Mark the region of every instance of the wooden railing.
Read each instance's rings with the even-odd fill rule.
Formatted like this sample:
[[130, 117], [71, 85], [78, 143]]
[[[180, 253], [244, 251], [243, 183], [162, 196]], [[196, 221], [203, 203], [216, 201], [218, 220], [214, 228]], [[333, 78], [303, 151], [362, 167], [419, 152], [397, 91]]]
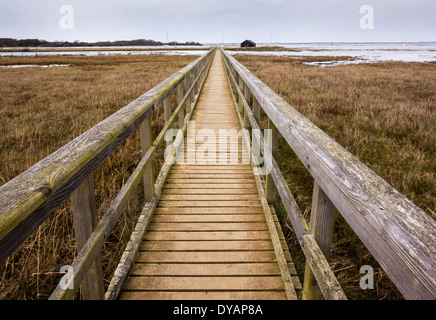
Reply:
[[[272, 205], [278, 192], [306, 258], [306, 267], [303, 291], [303, 299], [342, 299], [346, 298], [328, 263], [336, 208], [345, 219], [406, 299], [436, 299], [436, 222], [423, 211], [391, 186], [316, 126], [298, 112], [231, 56], [222, 49], [223, 58], [234, 98], [246, 128], [259, 129], [261, 107], [269, 120], [269, 127], [272, 131], [272, 145], [265, 146], [261, 135], [253, 135], [253, 145], [259, 147], [265, 155], [272, 154], [270, 173], [266, 178], [266, 194]], [[275, 160], [278, 148], [278, 138], [279, 132], [315, 179], [310, 226], [308, 226]], [[270, 152], [264, 152], [267, 146]]]
[[[164, 141], [166, 132], [171, 129], [177, 119], [179, 129], [178, 140], [182, 136], [192, 113], [191, 107], [195, 104], [210, 67], [215, 52], [214, 48], [128, 105], [55, 152], [0, 188], [0, 263], [17, 249], [19, 245], [67, 199], [71, 195], [75, 233], [79, 252], [70, 270], [73, 270], [72, 289], [59, 285], [49, 299], [71, 299], [81, 283], [84, 299], [104, 299], [104, 291], [100, 259], [99, 255], [102, 247], [131, 197], [143, 180], [146, 205], [144, 211], [156, 204], [160, 196], [159, 189], [171, 166], [165, 163], [156, 181], [154, 176], [152, 164], [158, 148]], [[93, 173], [112, 153], [120, 145], [138, 128], [140, 129], [143, 158], [102, 219], [97, 222], [93, 182]], [[166, 123], [157, 138], [153, 142], [151, 116], [163, 104]], [[172, 94], [176, 89], [178, 94], [178, 105], [173, 113], [171, 102]]]

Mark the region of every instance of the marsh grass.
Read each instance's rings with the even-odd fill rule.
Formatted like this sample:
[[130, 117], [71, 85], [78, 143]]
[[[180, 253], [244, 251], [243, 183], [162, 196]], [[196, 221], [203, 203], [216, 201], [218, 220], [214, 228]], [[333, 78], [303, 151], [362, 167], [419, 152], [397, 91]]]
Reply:
[[[297, 60], [282, 57], [242, 56], [235, 57], [290, 104], [393, 186], [434, 218], [436, 213], [436, 63], [403, 63], [397, 62], [355, 65], [348, 65], [325, 68], [305, 65], [301, 62], [313, 61], [314, 56]], [[338, 212], [336, 215], [332, 254], [330, 263], [347, 296], [352, 299], [402, 299], [401, 295], [378, 264]], [[301, 210], [309, 223], [313, 183], [313, 179], [282, 137], [279, 143], [278, 163]], [[282, 224], [288, 226], [288, 239], [299, 276], [303, 279], [305, 260], [298, 242], [286, 217], [285, 210], [279, 201], [278, 212], [281, 216]], [[359, 281], [362, 276], [359, 272], [362, 265], [372, 265], [375, 271], [375, 290], [360, 290]], [[267, 128], [266, 115], [263, 114], [262, 128]]]
[[[132, 56], [64, 57], [0, 58], [0, 65], [29, 64], [34, 65], [67, 64], [71, 67], [0, 69], [0, 186], [7, 182], [109, 116], [197, 58], [193, 56]], [[71, 264], [77, 254], [69, 199], [12, 255], [0, 265], [0, 299], [47, 299], [56, 286], [61, 276], [58, 272], [61, 266]], [[99, 219], [103, 216], [119, 191], [141, 159], [139, 136], [137, 131], [130, 137], [94, 172], [97, 212]], [[121, 217], [103, 248], [102, 259], [105, 287], [108, 285], [144, 203], [142, 184]], [[154, 137], [164, 126], [163, 111], [161, 107], [152, 117]], [[158, 174], [163, 157], [160, 153], [154, 165]]]

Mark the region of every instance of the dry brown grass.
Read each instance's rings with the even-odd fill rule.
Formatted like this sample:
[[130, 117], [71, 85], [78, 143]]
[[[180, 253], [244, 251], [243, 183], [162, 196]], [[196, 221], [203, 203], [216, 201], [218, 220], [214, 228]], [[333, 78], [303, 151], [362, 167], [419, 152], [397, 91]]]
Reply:
[[[284, 99], [392, 185], [434, 218], [436, 217], [436, 63], [386, 63], [340, 66], [325, 68], [303, 65], [304, 61], [313, 61], [313, 57], [298, 61], [283, 57], [237, 56], [238, 60], [246, 66]], [[331, 264], [347, 295], [353, 299], [397, 299], [402, 297], [342, 217], [337, 215]], [[301, 209], [309, 221], [313, 179], [283, 139], [280, 141], [279, 164]], [[359, 268], [364, 265], [372, 265], [376, 272], [376, 290], [362, 291], [359, 286]], [[290, 240], [300, 277], [304, 271], [304, 258], [299, 249], [298, 241], [291, 236]]]
[[[0, 65], [23, 64], [68, 64], [72, 67], [40, 68], [0, 69], [0, 186], [10, 180], [79, 135], [95, 125], [194, 60], [196, 56], [144, 56], [60, 57], [0, 58]], [[48, 220], [6, 261], [0, 265], [0, 299], [47, 299], [57, 284], [60, 277], [57, 273], [62, 265], [71, 264], [76, 254], [74, 235], [69, 200]], [[102, 217], [140, 159], [140, 145], [138, 135], [134, 134], [95, 172], [96, 198], [99, 217]], [[102, 254], [105, 283], [106, 287], [128, 240], [138, 214], [143, 204], [141, 196], [143, 190], [139, 190], [132, 200], [104, 247]], [[159, 132], [164, 123], [161, 110], [153, 116], [154, 134]], [[155, 163], [157, 172], [159, 163]]]

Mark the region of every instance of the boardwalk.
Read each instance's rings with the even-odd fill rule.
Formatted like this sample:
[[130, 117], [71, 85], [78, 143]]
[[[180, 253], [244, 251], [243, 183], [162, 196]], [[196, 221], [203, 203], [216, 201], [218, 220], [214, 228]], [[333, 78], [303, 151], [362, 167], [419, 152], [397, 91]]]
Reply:
[[[223, 300], [252, 299], [316, 299], [343, 300], [347, 298], [329, 263], [335, 220], [339, 212], [406, 299], [436, 299], [436, 260], [435, 221], [296, 110], [223, 49], [214, 48], [139, 97], [106, 119], [4, 185], [0, 187], [0, 262], [5, 261], [70, 197], [78, 255], [50, 297], [51, 300], [73, 299], [81, 288], [81, 297], [86, 300], [180, 299], [184, 300], [207, 299]], [[104, 215], [98, 220], [94, 188], [94, 172], [136, 131], [140, 131], [142, 158]], [[142, 184], [145, 204], [105, 294], [101, 251], [122, 214]], [[309, 224], [299, 207], [277, 162], [279, 135], [282, 142], [287, 143], [312, 176], [314, 184]], [[278, 196], [305, 259], [304, 284], [302, 289], [274, 209]], [[152, 172], [159, 153], [165, 146], [165, 133], [173, 134], [175, 126], [178, 134], [175, 145], [184, 148], [183, 156], [173, 165], [175, 152], [171, 152], [158, 173]], [[246, 133], [241, 127], [252, 129], [253, 135], [224, 145], [220, 130]], [[165, 124], [158, 135], [154, 138], [152, 116], [164, 108]], [[268, 171], [266, 176], [255, 175], [258, 156], [268, 159]], [[259, 130], [268, 119], [268, 131]], [[264, 141], [266, 131], [271, 139]]]
[[[122, 293], [121, 299], [286, 299], [283, 282], [257, 188], [251, 165], [241, 165], [242, 153], [242, 143], [240, 139], [238, 148], [228, 145], [227, 152], [229, 163], [231, 155], [237, 154], [240, 164], [234, 165], [187, 164], [174, 166], [164, 187], [159, 204], [138, 256]], [[223, 67], [219, 51], [215, 58], [192, 118], [195, 122], [196, 134], [203, 129], [212, 129], [218, 134], [218, 129], [229, 129], [242, 130], [240, 125]], [[283, 234], [279, 229], [279, 235], [296, 288], [301, 289]], [[197, 145], [195, 149], [185, 144], [186, 153], [185, 160], [189, 160], [202, 144]], [[217, 151], [217, 163], [219, 163], [219, 156]]]

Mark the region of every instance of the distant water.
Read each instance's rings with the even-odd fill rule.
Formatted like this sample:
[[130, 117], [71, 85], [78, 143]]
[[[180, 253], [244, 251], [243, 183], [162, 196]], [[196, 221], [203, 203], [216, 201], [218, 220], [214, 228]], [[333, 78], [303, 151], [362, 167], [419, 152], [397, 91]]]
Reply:
[[[351, 44], [344, 44], [340, 43], [334, 44], [321, 44], [278, 44], [294, 51], [284, 51], [280, 52], [272, 51], [255, 52], [251, 51], [233, 51], [229, 53], [234, 54], [267, 55], [296, 57], [305, 56], [316, 56], [331, 57], [333, 60], [326, 62], [315, 62], [306, 64], [321, 66], [331, 66], [343, 64], [373, 63], [391, 61], [414, 62], [427, 62], [436, 61], [436, 43], [407, 43], [403, 44], [399, 43]], [[334, 57], [348, 56], [354, 58], [347, 61], [335, 61]]]
[[[388, 61], [419, 62], [427, 62], [436, 61], [436, 43], [324, 43], [280, 43], [271, 45], [282, 46], [293, 51], [229, 51], [230, 54], [286, 56], [292, 57], [315, 56], [331, 57], [331, 61], [315, 62], [317, 61], [306, 64], [317, 66], [331, 66], [347, 64], [372, 63]], [[17, 56], [69, 55], [82, 56], [115, 55], [151, 55], [155, 54], [160, 55], [204, 55], [213, 44], [207, 44], [203, 47], [184, 47], [178, 50], [174, 47], [169, 47], [173, 50], [165, 50], [167, 47], [121, 47], [128, 50], [122, 50], [118, 47], [98, 47], [91, 51], [81, 51], [76, 49], [90, 49], [88, 48], [74, 48], [74, 51], [57, 51], [52, 48], [37, 48], [45, 52], [3, 52], [0, 48], [0, 57]], [[335, 60], [335, 57], [343, 57], [344, 55], [352, 58], [348, 60]], [[223, 44], [226, 46], [233, 46], [238, 47], [238, 44]], [[113, 49], [116, 51], [106, 51], [103, 49]], [[259, 44], [260, 47], [272, 44]], [[159, 49], [157, 50], [143, 50], [145, 49]], [[185, 50], [189, 48], [198, 50]], [[138, 51], [139, 48], [144, 51]]]
[[59, 56], [63, 55], [84, 56], [96, 56], [103, 55], [101, 56], [114, 55], [194, 55], [199, 56], [207, 53], [207, 50], [164, 50], [142, 51], [133, 50], [113, 51], [99, 51], [98, 49], [90, 51], [82, 51], [78, 50], [70, 51], [57, 51], [52, 48], [38, 48], [38, 50], [48, 50], [41, 52], [3, 52], [0, 48], [0, 57], [19, 57], [23, 56], [27, 57], [36, 56]]

